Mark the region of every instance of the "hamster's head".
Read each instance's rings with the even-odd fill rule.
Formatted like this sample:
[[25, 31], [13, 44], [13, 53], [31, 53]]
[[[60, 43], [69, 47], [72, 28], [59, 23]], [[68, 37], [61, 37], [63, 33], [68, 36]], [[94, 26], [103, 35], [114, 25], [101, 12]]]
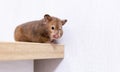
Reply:
[[66, 24], [65, 23], [68, 21], [66, 19], [62, 20], [56, 17], [51, 16], [47, 14], [45, 14], [44, 17], [45, 23], [47, 24], [50, 36], [51, 41], [56, 40], [62, 37], [63, 33], [62, 26]]

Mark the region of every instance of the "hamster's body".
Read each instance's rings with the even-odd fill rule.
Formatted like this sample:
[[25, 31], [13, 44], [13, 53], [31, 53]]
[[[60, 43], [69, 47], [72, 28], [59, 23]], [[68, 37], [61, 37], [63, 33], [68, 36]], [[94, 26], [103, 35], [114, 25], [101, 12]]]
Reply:
[[59, 39], [62, 35], [63, 34], [62, 27], [66, 22], [68, 20], [59, 20], [61, 19], [54, 17], [49, 16], [51, 15], [45, 14], [43, 19], [29, 22], [22, 24], [16, 27], [14, 35], [16, 41], [32, 42], [36, 42], [43, 43], [52, 42], [54, 40]]

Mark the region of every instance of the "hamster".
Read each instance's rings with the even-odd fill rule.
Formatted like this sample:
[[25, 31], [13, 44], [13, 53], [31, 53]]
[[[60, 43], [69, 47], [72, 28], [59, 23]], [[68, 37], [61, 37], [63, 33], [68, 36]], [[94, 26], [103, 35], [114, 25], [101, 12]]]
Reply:
[[51, 43], [62, 37], [63, 33], [62, 27], [67, 21], [66, 19], [62, 20], [56, 17], [52, 16], [48, 15], [50, 14], [45, 14], [43, 18], [44, 19], [28, 22], [24, 23], [16, 27], [14, 34], [14, 37], [15, 41], [31, 42], [46, 43]]

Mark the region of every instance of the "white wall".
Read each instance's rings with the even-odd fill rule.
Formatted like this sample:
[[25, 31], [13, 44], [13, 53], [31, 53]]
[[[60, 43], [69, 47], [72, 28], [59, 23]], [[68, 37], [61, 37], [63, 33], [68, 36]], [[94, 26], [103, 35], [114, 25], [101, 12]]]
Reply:
[[30, 61], [1, 61], [0, 64], [0, 72], [33, 72], [34, 71], [33, 68], [33, 61], [32, 60]]
[[[0, 33], [1, 35], [0, 40], [3, 41], [14, 41], [13, 38], [13, 33], [15, 26], [21, 23], [32, 20], [36, 19], [40, 19], [46, 13], [62, 18], [66, 18], [68, 19], [68, 23], [64, 26], [64, 33], [63, 37], [59, 40], [61, 44], [65, 44], [65, 58], [62, 60], [41, 60], [36, 62], [36, 72], [87, 72], [120, 72], [120, 43], [120, 1], [118, 0], [9, 0], [1, 0], [0, 3], [0, 11], [1, 9], [0, 16]], [[18, 69], [17, 67], [14, 69]]]

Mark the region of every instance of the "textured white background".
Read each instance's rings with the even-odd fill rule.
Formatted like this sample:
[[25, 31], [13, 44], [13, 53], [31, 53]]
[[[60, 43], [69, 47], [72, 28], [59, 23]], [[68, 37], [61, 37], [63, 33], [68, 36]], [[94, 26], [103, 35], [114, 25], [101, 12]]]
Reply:
[[[65, 44], [65, 58], [62, 60], [44, 60], [38, 61], [34, 64], [37, 64], [36, 68], [36, 72], [120, 72], [120, 1], [118, 0], [0, 0], [0, 41], [14, 41], [13, 36], [13, 34], [15, 26], [21, 23], [28, 21], [42, 18], [45, 13], [46, 13], [62, 18], [67, 18], [68, 20], [67, 24], [63, 27], [64, 29], [64, 33], [63, 37], [59, 40], [61, 44]], [[11, 69], [9, 72], [16, 72], [18, 71], [16, 70], [20, 70], [20, 72], [31, 72], [29, 71], [25, 71], [21, 68], [25, 68], [21, 65], [18, 69], [16, 62], [15, 64], [14, 62], [11, 64], [8, 63], [7, 67]], [[3, 65], [1, 65], [6, 63], [0, 63], [0, 70], [4, 69]], [[29, 69], [29, 63], [27, 67], [27, 64], [25, 67]], [[12, 71], [13, 66], [16, 71]], [[0, 71], [1, 72], [6, 72], [8, 71]], [[26, 62], [22, 63], [25, 64]], [[21, 63], [22, 62], [18, 63], [21, 64]]]

